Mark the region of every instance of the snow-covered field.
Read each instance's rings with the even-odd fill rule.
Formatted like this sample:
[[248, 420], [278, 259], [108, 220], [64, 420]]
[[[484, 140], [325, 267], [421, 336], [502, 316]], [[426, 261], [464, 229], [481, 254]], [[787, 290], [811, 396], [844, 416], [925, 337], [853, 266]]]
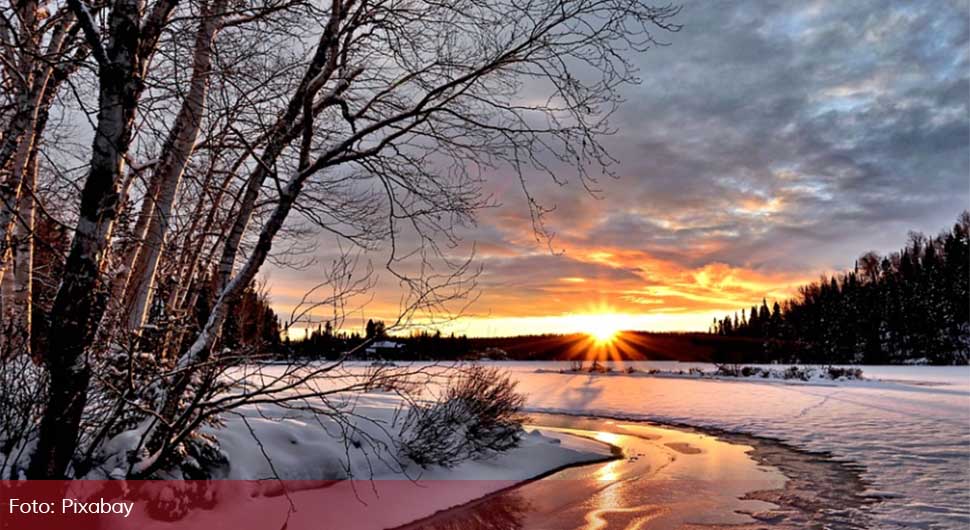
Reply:
[[[836, 458], [864, 465], [863, 477], [871, 484], [870, 494], [886, 499], [872, 508], [881, 528], [937, 528], [962, 529], [970, 527], [970, 367], [862, 367], [868, 381], [820, 382], [739, 381], [611, 375], [536, 373], [539, 364], [547, 370], [567, 369], [570, 363], [499, 363], [515, 374], [532, 410], [623, 417], [712, 427], [775, 438], [808, 450], [829, 452]], [[711, 370], [711, 365], [655, 362], [617, 364], [617, 371], [632, 364], [641, 370], [687, 371], [691, 366]]]
[[[713, 372], [712, 365], [664, 362], [617, 363], [610, 374], [557, 373], [570, 367], [570, 363], [494, 362], [514, 375], [530, 410], [648, 420], [715, 428], [778, 439], [802, 449], [830, 453], [836, 459], [861, 464], [869, 495], [884, 500], [871, 507], [879, 528], [963, 529], [970, 526], [970, 367], [863, 367], [865, 381], [798, 381], [693, 377], [648, 376], [644, 371], [688, 372], [691, 367]], [[370, 464], [359, 454], [346, 455], [333, 427], [293, 413], [264, 408], [245, 411], [246, 423], [239, 416], [227, 418], [227, 425], [216, 433], [233, 464], [228, 478], [268, 478], [275, 474], [252, 440], [250, 429], [259, 436], [282, 479], [348, 478], [348, 460], [356, 478], [370, 478], [360, 472]], [[561, 444], [545, 436], [529, 435], [520, 448], [484, 462], [470, 462], [450, 470], [440, 468], [422, 471], [422, 478], [439, 480], [478, 479], [483, 489], [465, 488], [459, 498], [441, 500], [433, 505], [434, 510], [458, 504], [508, 481], [524, 480], [565, 464], [602, 458], [604, 448], [567, 439]], [[398, 403], [393, 394], [376, 393], [355, 397], [357, 414], [389, 426]], [[405, 478], [391, 467], [377, 468], [375, 479]], [[396, 515], [394, 522], [404, 522], [401, 517], [429, 515], [416, 512]], [[365, 370], [368, 364], [348, 365], [350, 373]], [[631, 364], [638, 372], [628, 375], [621, 372]], [[386, 436], [375, 429], [375, 438]]]

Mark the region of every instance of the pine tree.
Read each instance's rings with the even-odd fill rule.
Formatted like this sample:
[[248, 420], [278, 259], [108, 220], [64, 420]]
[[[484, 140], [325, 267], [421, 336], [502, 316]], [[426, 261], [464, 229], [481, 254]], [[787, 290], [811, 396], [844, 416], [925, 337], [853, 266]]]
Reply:
[[722, 335], [739, 335], [761, 338], [778, 357], [785, 356], [805, 362], [838, 363], [897, 363], [922, 359], [938, 364], [967, 363], [970, 359], [970, 212], [962, 212], [952, 229], [932, 238], [919, 233], [910, 233], [908, 243], [898, 252], [882, 257], [874, 252], [863, 253], [855, 262], [853, 270], [799, 287], [797, 298], [780, 303], [775, 301], [770, 312], [766, 299], [750, 309], [714, 322], [713, 331]]

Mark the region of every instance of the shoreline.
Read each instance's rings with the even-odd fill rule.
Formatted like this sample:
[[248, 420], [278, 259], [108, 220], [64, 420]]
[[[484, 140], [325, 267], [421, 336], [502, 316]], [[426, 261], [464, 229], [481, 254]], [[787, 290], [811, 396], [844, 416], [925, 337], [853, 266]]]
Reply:
[[[445, 514], [452, 513], [456, 514], [463, 511], [471, 510], [495, 498], [564, 471], [571, 469], [597, 465], [623, 459], [625, 456], [621, 448], [615, 445], [588, 437], [570, 434], [569, 436], [575, 436], [598, 442], [610, 447], [611, 455], [595, 460], [565, 464], [548, 470], [535, 476], [497, 490], [462, 504], [440, 510], [421, 518], [386, 530], [416, 530], [431, 521]], [[537, 430], [543, 428], [536, 426]]]
[[[860, 476], [858, 466], [832, 459], [832, 455], [806, 451], [777, 440], [684, 424], [664, 423], [638, 419], [571, 413], [560, 413], [529, 410], [529, 414], [585, 420], [595, 422], [621, 421], [687, 433], [713, 437], [721, 442], [743, 447], [755, 465], [770, 467], [784, 477], [784, 486], [774, 489], [752, 490], [737, 499], [744, 501], [761, 501], [773, 507], [757, 511], [737, 511], [755, 522], [729, 525], [713, 524], [703, 528], [731, 528], [737, 530], [762, 528], [765, 523], [784, 529], [820, 528], [824, 526], [861, 530], [869, 527], [869, 520], [861, 509], [875, 500], [865, 498], [862, 494], [868, 484]], [[480, 519], [483, 514], [487, 517], [491, 511], [503, 509], [499, 497], [509, 494], [568, 469], [583, 468], [631, 456], [623, 454], [623, 448], [608, 443], [613, 448], [614, 457], [600, 461], [564, 466], [494, 492], [464, 504], [434, 513], [393, 529], [398, 530], [413, 530], [429, 526], [433, 528], [462, 528], [457, 522]], [[537, 419], [534, 424], [538, 428], [556, 428], [546, 422]], [[578, 426], [574, 428], [596, 431], [593, 425]], [[488, 503], [494, 500], [497, 504], [489, 509]], [[578, 434], [571, 435], [589, 438]]]

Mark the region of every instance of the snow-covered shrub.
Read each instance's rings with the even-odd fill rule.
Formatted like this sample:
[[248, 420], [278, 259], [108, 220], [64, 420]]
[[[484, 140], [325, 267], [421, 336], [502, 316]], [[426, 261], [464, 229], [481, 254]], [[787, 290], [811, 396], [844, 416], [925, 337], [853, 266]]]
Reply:
[[588, 369], [588, 372], [593, 373], [604, 373], [611, 372], [612, 368], [602, 364], [598, 361], [593, 361], [593, 362]]
[[747, 377], [764, 376], [764, 371], [762, 368], [758, 367], [744, 366], [741, 370], [741, 377]]
[[823, 368], [793, 365], [782, 370], [770, 368], [764, 368], [755, 366], [729, 365], [717, 365], [716, 376], [727, 377], [777, 379], [808, 381], [815, 379], [840, 380], [858, 380], [863, 379], [862, 369], [857, 368], [847, 368], [831, 366]]
[[834, 380], [858, 380], [863, 379], [863, 371], [859, 368], [844, 368], [831, 366], [827, 368], [827, 378]]
[[734, 363], [727, 364], [715, 364], [716, 370], [715, 376], [716, 375], [720, 376], [737, 377], [741, 375], [742, 368], [740, 364]]
[[796, 379], [804, 381], [808, 381], [811, 377], [813, 371], [811, 368], [795, 366], [790, 366], [782, 374], [784, 379], [789, 380]]
[[465, 369], [452, 379], [440, 399], [426, 405], [416, 405], [408, 411], [399, 431], [400, 454], [422, 467], [436, 465], [451, 467], [463, 461], [510, 449], [518, 444], [523, 431], [521, 425], [525, 419], [521, 411], [525, 397], [515, 391], [516, 383], [505, 373], [497, 369], [475, 365]]

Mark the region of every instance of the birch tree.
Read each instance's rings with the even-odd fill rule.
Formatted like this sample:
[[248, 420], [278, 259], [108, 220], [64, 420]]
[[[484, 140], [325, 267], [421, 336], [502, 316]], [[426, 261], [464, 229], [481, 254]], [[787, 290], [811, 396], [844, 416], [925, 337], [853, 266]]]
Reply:
[[[302, 222], [360, 249], [385, 253], [385, 269], [408, 294], [400, 319], [440, 310], [444, 303], [469, 294], [470, 261], [452, 257], [458, 227], [474, 222], [476, 212], [490, 203], [482, 187], [488, 176], [503, 175], [521, 181], [537, 231], [542, 229], [543, 209], [530, 193], [529, 179], [544, 176], [562, 184], [571, 175], [588, 189], [614, 163], [598, 141], [613, 131], [608, 120], [619, 104], [618, 88], [639, 81], [628, 57], [658, 43], [652, 32], [675, 31], [676, 6], [653, 7], [636, 0], [457, 0], [453, 2], [370, 0], [203, 2], [111, 0], [98, 10], [84, 0], [71, 0], [56, 15], [66, 20], [58, 50], [77, 49], [69, 63], [84, 76], [91, 66], [98, 93], [93, 134], [63, 274], [45, 331], [44, 402], [26, 475], [35, 478], [82, 476], [100, 463], [124, 460], [125, 476], [144, 479], [172, 466], [203, 423], [252, 402], [292, 403], [309, 395], [326, 398], [334, 390], [291, 392], [314, 377], [325, 377], [336, 367], [290, 367], [284, 375], [254, 387], [231, 374], [245, 358], [218, 345], [226, 317], [267, 261], [286, 252]], [[154, 306], [167, 315], [190, 311], [194, 299], [208, 303], [204, 321], [120, 349], [121, 338], [144, 328]], [[23, 89], [15, 98], [0, 149], [0, 167], [9, 167], [35, 117], [35, 93]], [[118, 354], [149, 371], [121, 382], [99, 377]], [[189, 20], [194, 26], [189, 65], [178, 64], [185, 43], [165, 36], [167, 27]], [[373, 284], [352, 282], [349, 275], [333, 275], [335, 298], [361, 292]], [[384, 371], [338, 389], [353, 392], [389, 383], [394, 375]], [[9, 178], [0, 198], [16, 206], [24, 178]], [[119, 440], [136, 440], [119, 454], [105, 454]], [[200, 294], [207, 283], [215, 288], [211, 303]], [[172, 281], [159, 284], [161, 270]], [[178, 101], [171, 113], [164, 105]]]
[[98, 67], [99, 95], [97, 122], [91, 151], [90, 168], [81, 192], [79, 216], [66, 262], [65, 274], [53, 303], [48, 353], [45, 359], [50, 378], [47, 406], [39, 427], [37, 445], [32, 456], [28, 473], [31, 477], [59, 477], [64, 475], [73, 455], [81, 417], [85, 407], [90, 376], [90, 364], [85, 353], [94, 336], [93, 323], [97, 322], [103, 309], [98, 307], [97, 296], [102, 278], [102, 266], [117, 211], [120, 183], [131, 138], [131, 128], [139, 96], [144, 88], [142, 81], [161, 32], [177, 0], [160, 0], [146, 12], [144, 5], [136, 0], [118, 0], [111, 4], [107, 23], [108, 34], [104, 43], [88, 8], [79, 0], [70, 0], [69, 5], [79, 21]]

